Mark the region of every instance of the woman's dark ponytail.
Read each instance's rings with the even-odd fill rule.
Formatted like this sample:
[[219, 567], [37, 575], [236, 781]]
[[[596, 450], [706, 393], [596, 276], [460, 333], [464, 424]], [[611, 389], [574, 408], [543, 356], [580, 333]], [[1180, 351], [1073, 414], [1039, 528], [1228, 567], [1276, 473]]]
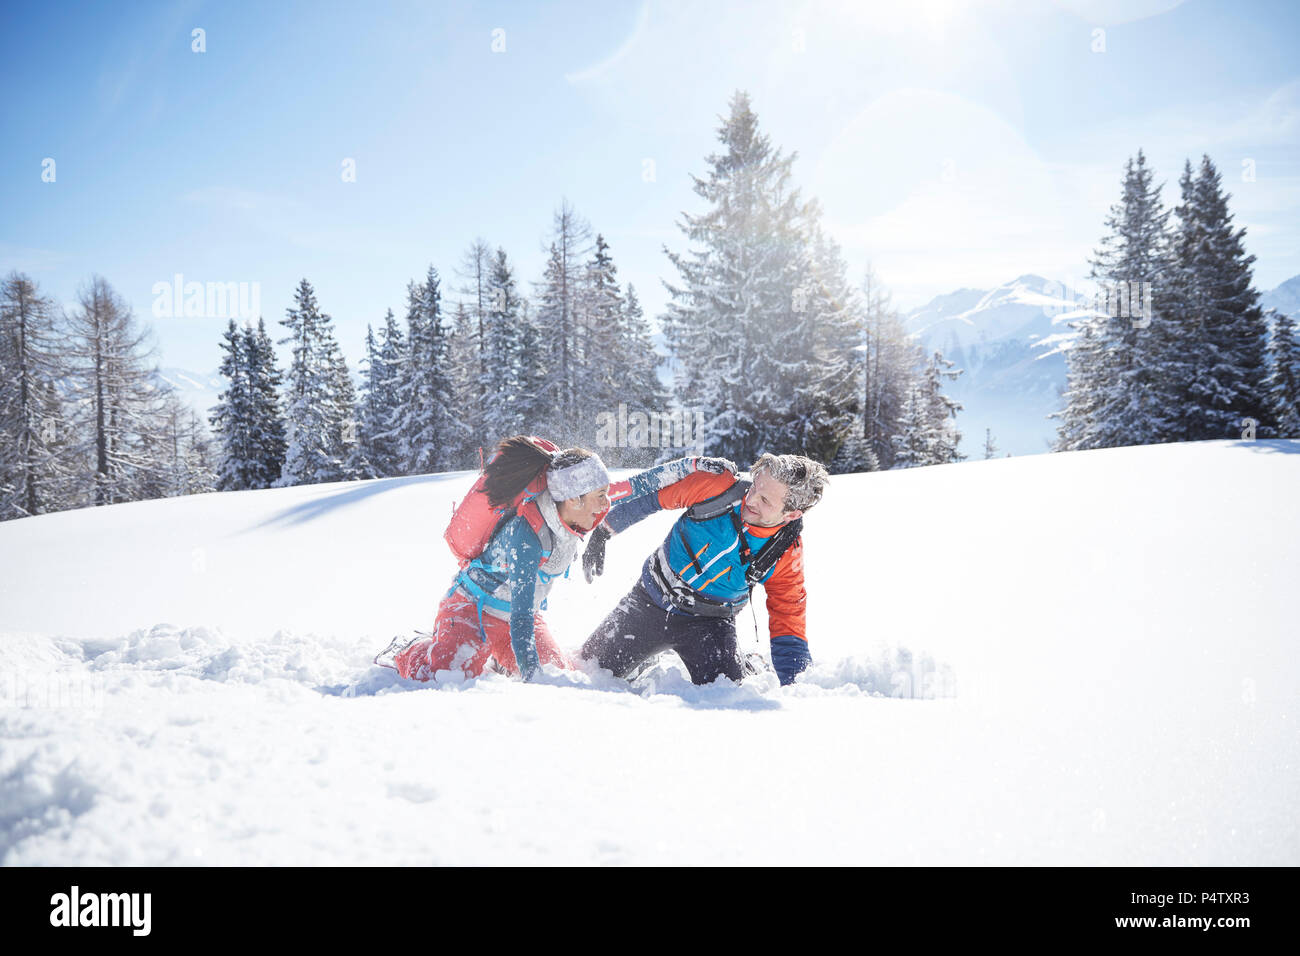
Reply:
[[552, 454], [528, 436], [517, 435], [501, 440], [494, 450], [492, 458], [485, 467], [484, 489], [492, 506], [500, 507], [509, 503], [533, 480], [551, 464]]

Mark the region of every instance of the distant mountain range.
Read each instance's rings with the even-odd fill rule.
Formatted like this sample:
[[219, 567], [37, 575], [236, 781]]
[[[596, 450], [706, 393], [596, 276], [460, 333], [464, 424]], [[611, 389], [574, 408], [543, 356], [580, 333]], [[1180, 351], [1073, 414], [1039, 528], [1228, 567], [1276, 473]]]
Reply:
[[[965, 289], [939, 296], [904, 315], [905, 328], [925, 349], [940, 351], [964, 373], [945, 390], [965, 406], [956, 419], [963, 436], [960, 450], [970, 458], [982, 458], [986, 427], [990, 430], [1000, 453], [1018, 455], [1046, 452], [1056, 435], [1056, 420], [1046, 418], [1061, 407], [1060, 396], [1067, 384], [1065, 355], [1076, 333], [1068, 325], [1082, 315], [1065, 284], [1027, 273], [990, 291]], [[1261, 306], [1300, 315], [1300, 275], [1261, 295]]]
[[904, 315], [905, 329], [928, 351], [939, 350], [963, 375], [946, 385], [945, 392], [964, 405], [956, 420], [963, 436], [960, 450], [970, 458], [982, 457], [986, 429], [990, 429], [999, 454], [1019, 455], [1046, 452], [1055, 432], [1054, 423], [1046, 417], [1060, 406], [1059, 396], [1066, 383], [1065, 352], [1074, 335], [1067, 322], [1080, 315], [1067, 300], [1064, 285], [1027, 273], [992, 290], [963, 289], [936, 297], [927, 304]]
[[1300, 274], [1285, 281], [1276, 288], [1261, 295], [1261, 303], [1263, 307], [1275, 309], [1279, 312], [1294, 316], [1300, 316]]
[[228, 383], [216, 370], [206, 373], [197, 373], [173, 367], [157, 369], [157, 379], [174, 389], [180, 399], [194, 409], [206, 425], [209, 412], [218, 402], [220, 392], [226, 388]]

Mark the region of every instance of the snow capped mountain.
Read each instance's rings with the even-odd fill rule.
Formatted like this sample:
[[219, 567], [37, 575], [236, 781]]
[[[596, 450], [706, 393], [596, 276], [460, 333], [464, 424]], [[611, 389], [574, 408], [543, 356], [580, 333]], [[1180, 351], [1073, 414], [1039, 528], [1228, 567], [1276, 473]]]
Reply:
[[183, 402], [193, 408], [203, 421], [207, 421], [209, 411], [217, 404], [220, 392], [228, 386], [226, 380], [215, 370], [205, 374], [172, 367], [157, 369], [157, 378], [163, 383], [172, 387]]
[[986, 428], [991, 430], [1000, 452], [1016, 455], [1044, 452], [1055, 435], [1055, 424], [1046, 417], [1059, 407], [1059, 395], [1066, 383], [1065, 350], [1074, 334], [1067, 323], [1080, 315], [1065, 285], [1028, 273], [989, 291], [964, 289], [938, 297], [905, 315], [905, 328], [928, 350], [938, 350], [965, 373], [945, 390], [964, 405], [957, 422], [964, 436], [960, 448], [968, 457], [981, 457]]
[[1262, 294], [1261, 299], [1261, 305], [1265, 308], [1272, 308], [1282, 313], [1293, 315], [1300, 313], [1300, 274], [1285, 281], [1274, 289]]
[[907, 313], [906, 324], [910, 332], [926, 334], [933, 328], [946, 324], [951, 327], [962, 328], [974, 325], [969, 319], [964, 317], [988, 294], [984, 291], [964, 288], [954, 292], [937, 296], [926, 305]]
[[921, 334], [927, 341], [942, 341], [952, 348], [982, 345], [1010, 337], [1041, 336], [1052, 332], [1052, 318], [1064, 311], [1063, 285], [1027, 273], [991, 291], [964, 289], [935, 298], [927, 305], [907, 315], [908, 331]]

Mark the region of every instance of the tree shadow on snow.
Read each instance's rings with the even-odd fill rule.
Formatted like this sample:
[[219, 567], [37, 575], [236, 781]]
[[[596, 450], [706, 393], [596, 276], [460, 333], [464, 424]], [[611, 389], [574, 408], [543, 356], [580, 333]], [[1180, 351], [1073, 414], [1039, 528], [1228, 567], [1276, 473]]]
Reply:
[[1288, 439], [1271, 439], [1269, 440], [1242, 440], [1233, 442], [1231, 447], [1238, 448], [1245, 448], [1259, 453], [1282, 454], [1300, 454], [1300, 440]]
[[247, 529], [251, 531], [277, 524], [299, 524], [312, 520], [338, 508], [354, 504], [371, 496], [411, 484], [441, 482], [467, 477], [471, 472], [449, 472], [443, 473], [368, 480], [350, 485], [345, 489], [294, 505]]

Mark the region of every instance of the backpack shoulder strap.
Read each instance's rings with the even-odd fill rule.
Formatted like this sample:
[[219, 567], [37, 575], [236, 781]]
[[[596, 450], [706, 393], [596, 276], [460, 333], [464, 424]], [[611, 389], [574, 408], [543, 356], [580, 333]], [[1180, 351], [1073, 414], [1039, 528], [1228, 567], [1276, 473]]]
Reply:
[[514, 517], [520, 517], [524, 519], [540, 540], [542, 536], [542, 530], [546, 525], [545, 519], [536, 503], [534, 496], [528, 496], [521, 501], [518, 507], [506, 507], [500, 511], [500, 515], [488, 539], [494, 539]]
[[733, 513], [732, 520], [741, 543], [741, 557], [746, 566], [745, 571], [746, 582], [751, 587], [762, 580], [781, 558], [785, 551], [799, 539], [802, 529], [802, 517], [789, 522], [777, 530], [751, 558], [740, 521]]
[[[546, 526], [546, 521], [533, 495], [522, 501], [516, 513], [523, 518], [540, 540], [543, 536], [543, 530]], [[550, 552], [543, 550], [543, 561]], [[543, 540], [543, 549], [546, 546]]]
[[747, 571], [747, 576], [753, 573], [755, 581], [761, 580], [776, 564], [787, 550], [800, 538], [802, 530], [802, 518], [798, 518], [780, 528], [755, 556]]
[[699, 521], [709, 520], [727, 512], [739, 501], [749, 489], [751, 482], [743, 479], [737, 481], [717, 495], [691, 505], [685, 512], [685, 516], [692, 520]]

